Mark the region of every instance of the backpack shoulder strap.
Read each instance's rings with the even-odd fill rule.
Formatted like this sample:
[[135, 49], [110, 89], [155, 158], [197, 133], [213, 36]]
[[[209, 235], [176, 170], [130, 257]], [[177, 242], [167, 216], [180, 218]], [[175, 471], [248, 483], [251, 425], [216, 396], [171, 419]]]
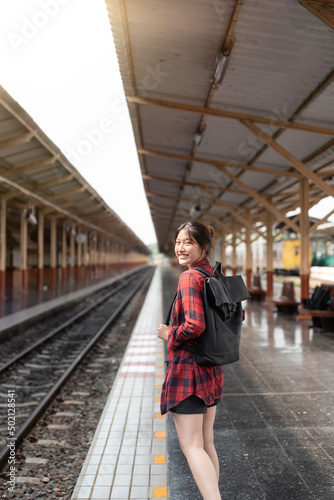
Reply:
[[199, 271], [208, 277], [210, 277], [213, 275], [210, 272], [202, 268], [198, 267], [193, 267], [195, 268], [191, 268], [191, 270], [195, 270]]
[[170, 320], [171, 314], [174, 303], [177, 296], [177, 292], [176, 292], [173, 299], [168, 312], [166, 318], [165, 323], [168, 327]]
[[216, 261], [214, 266], [213, 269], [213, 275], [218, 276], [223, 276], [222, 270], [221, 267], [221, 263], [217, 261]]

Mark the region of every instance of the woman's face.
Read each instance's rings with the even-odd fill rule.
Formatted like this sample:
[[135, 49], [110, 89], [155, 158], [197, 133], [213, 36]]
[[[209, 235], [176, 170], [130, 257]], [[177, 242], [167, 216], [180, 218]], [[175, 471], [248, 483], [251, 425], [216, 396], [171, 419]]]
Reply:
[[179, 261], [179, 264], [183, 266], [188, 266], [188, 268], [194, 267], [195, 264], [200, 260], [205, 257], [205, 251], [200, 248], [199, 244], [195, 240], [191, 240], [189, 236], [187, 231], [184, 229], [179, 232], [179, 233], [175, 242], [175, 253]]

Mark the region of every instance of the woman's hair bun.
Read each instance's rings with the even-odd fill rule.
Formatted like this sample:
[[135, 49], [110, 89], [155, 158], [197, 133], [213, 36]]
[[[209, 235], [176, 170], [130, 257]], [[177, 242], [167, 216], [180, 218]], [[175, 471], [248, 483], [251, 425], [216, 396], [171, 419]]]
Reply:
[[210, 234], [211, 238], [213, 238], [215, 234], [215, 232], [212, 226], [208, 225], [207, 226], [208, 230]]

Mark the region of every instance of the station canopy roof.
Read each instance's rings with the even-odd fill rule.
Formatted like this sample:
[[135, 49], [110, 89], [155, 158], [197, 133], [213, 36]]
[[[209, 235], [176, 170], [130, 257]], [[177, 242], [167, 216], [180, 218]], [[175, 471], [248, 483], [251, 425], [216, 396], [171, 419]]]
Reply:
[[221, 234], [251, 226], [256, 233], [259, 224], [265, 224], [266, 210], [273, 214], [274, 222], [283, 221], [298, 232], [295, 220], [285, 217], [288, 212], [300, 206], [300, 185], [309, 184], [309, 208], [328, 195], [334, 196], [334, 9], [334, 1], [330, 0], [170, 0], [106, 0], [122, 78], [128, 102], [147, 197], [161, 250], [168, 251], [177, 226], [191, 217], [213, 224]]
[[93, 235], [103, 235], [107, 241], [116, 242], [120, 245], [147, 255], [151, 252], [148, 248], [105, 202], [21, 107], [1, 86], [0, 88], [0, 193], [7, 201], [11, 216], [7, 223], [14, 223], [15, 216], [19, 221], [19, 210], [27, 206], [34, 207], [43, 212], [46, 217], [57, 217], [77, 226]]

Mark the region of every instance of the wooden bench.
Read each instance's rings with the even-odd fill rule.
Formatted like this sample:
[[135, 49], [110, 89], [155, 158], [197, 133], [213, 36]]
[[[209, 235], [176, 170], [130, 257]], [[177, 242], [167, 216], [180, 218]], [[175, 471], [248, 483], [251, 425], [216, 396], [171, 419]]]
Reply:
[[323, 329], [330, 332], [334, 332], [334, 311], [324, 310], [314, 310], [302, 308], [300, 310], [300, 318], [305, 319], [311, 316], [313, 326], [319, 328]]
[[254, 276], [253, 277], [252, 288], [248, 291], [251, 296], [252, 299], [255, 300], [259, 301], [264, 300], [266, 291], [262, 289], [260, 275], [256, 275]]
[[291, 315], [297, 313], [300, 302], [297, 302], [295, 298], [294, 283], [291, 281], [284, 281], [283, 283], [282, 292], [279, 300], [273, 300], [272, 303], [276, 306], [278, 311], [287, 314]]
[[[312, 323], [314, 327], [320, 328], [325, 330], [329, 332], [334, 332], [334, 310], [318, 310], [303, 308], [301, 308], [299, 312], [300, 312], [298, 319], [312, 319]], [[334, 291], [334, 283], [322, 283], [321, 287], [325, 289], [329, 289], [330, 291]]]

